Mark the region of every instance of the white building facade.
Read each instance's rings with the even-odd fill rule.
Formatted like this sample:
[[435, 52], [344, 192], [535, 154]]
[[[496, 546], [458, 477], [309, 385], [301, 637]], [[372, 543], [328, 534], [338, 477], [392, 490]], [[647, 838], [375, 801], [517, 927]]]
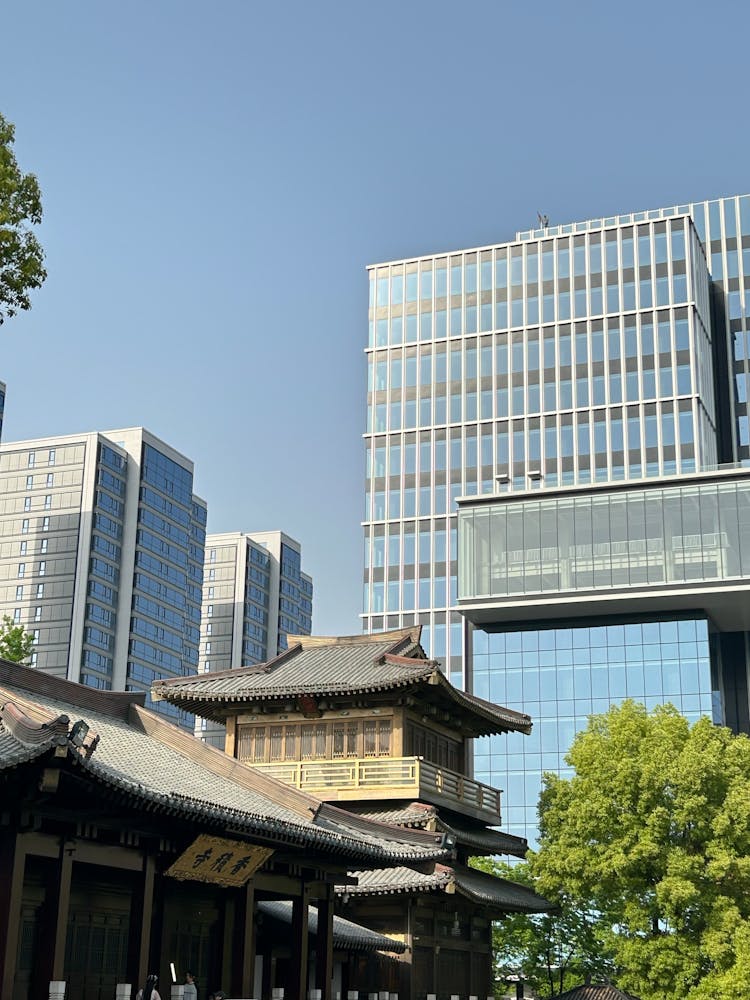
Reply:
[[[200, 648], [200, 671], [211, 672], [232, 669], [267, 661], [287, 648], [287, 638], [289, 634], [306, 635], [311, 634], [313, 586], [311, 577], [301, 571], [301, 545], [282, 531], [263, 532], [209, 534], [206, 539]], [[202, 719], [197, 721], [196, 734], [217, 745], [223, 745], [223, 728]]]
[[33, 667], [101, 689], [147, 691], [156, 677], [175, 676], [197, 671], [206, 514], [206, 503], [193, 494], [193, 463], [143, 428], [127, 429], [9, 443], [0, 446], [0, 611], [34, 633]]

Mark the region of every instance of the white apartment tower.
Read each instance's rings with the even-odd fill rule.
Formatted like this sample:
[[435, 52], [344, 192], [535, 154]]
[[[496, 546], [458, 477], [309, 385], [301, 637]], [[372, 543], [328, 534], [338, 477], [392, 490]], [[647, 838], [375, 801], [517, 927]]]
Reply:
[[206, 514], [206, 503], [193, 494], [193, 462], [141, 427], [8, 443], [0, 446], [0, 611], [34, 632], [33, 667], [101, 689], [149, 691], [153, 680], [197, 671]]
[[[270, 660], [286, 648], [289, 634], [311, 634], [313, 579], [301, 571], [301, 548], [299, 543], [281, 531], [210, 534], [206, 538], [199, 669], [203, 672], [227, 670]], [[220, 742], [223, 729], [200, 719], [196, 732], [211, 742]]]

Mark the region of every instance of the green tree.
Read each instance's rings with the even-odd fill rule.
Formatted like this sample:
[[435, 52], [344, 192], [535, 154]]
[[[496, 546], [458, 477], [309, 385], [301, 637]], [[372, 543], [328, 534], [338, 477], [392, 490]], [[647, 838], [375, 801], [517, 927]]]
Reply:
[[598, 930], [615, 960], [617, 985], [636, 995], [655, 1000], [750, 1000], [750, 759], [750, 739], [714, 725], [705, 717], [691, 727], [673, 706], [661, 706], [649, 715], [643, 706], [629, 702], [589, 721], [588, 729], [577, 736], [567, 759], [575, 774], [570, 780], [547, 774], [540, 800], [540, 849], [532, 864], [542, 894], [564, 890], [577, 905], [588, 907], [598, 914]]
[[[493, 925], [493, 953], [496, 983], [502, 993], [508, 992], [503, 985], [509, 978], [520, 975], [539, 998], [549, 998], [582, 983], [589, 974], [594, 979], [610, 978], [613, 970], [609, 954], [598, 934], [598, 921], [592, 913], [574, 903], [565, 892], [557, 892], [551, 900], [557, 909], [549, 914], [510, 914]], [[539, 885], [530, 861], [512, 865], [490, 858], [474, 858], [470, 864], [493, 875], [539, 890]]]
[[30, 656], [34, 642], [33, 635], [25, 630], [23, 626], [14, 624], [10, 616], [4, 615], [0, 626], [0, 657], [13, 662], [22, 663]]
[[30, 226], [40, 224], [42, 215], [41, 197], [37, 178], [32, 174], [22, 174], [13, 151], [15, 127], [0, 114], [0, 324], [21, 309], [30, 309], [29, 291], [40, 287], [46, 277], [43, 251]]

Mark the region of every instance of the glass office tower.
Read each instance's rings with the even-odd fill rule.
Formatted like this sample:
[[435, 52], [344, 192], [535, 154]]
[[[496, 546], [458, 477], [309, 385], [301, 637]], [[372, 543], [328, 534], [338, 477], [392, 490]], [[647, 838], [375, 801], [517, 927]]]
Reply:
[[[463, 496], [466, 516], [491, 497], [503, 505], [506, 526], [500, 549], [522, 549], [525, 520], [512, 505], [552, 490], [600, 490], [609, 484], [637, 484], [660, 477], [685, 479], [722, 464], [748, 460], [748, 310], [744, 283], [750, 284], [750, 197], [743, 196], [519, 233], [512, 243], [373, 266], [370, 270], [370, 320], [365, 531], [364, 629], [370, 631], [422, 621], [427, 652], [445, 661], [454, 679], [473, 680], [475, 690], [541, 718], [533, 737], [525, 742], [528, 761], [507, 740], [507, 758], [485, 746], [476, 757], [481, 776], [503, 786], [524, 784], [527, 810], [534, 807], [540, 770], [558, 766], [574, 732], [592, 712], [628, 694], [648, 703], [671, 700], [688, 714], [707, 712], [742, 724], [747, 706], [727, 705], [728, 696], [747, 696], [721, 678], [718, 655], [708, 655], [715, 623], [700, 602], [669, 601], [650, 617], [648, 608], [609, 604], [589, 621], [572, 598], [547, 612], [523, 574], [510, 577], [517, 600], [456, 586], [460, 561], [478, 552], [457, 543], [457, 499]], [[587, 677], [569, 692], [567, 668], [585, 664]], [[737, 642], [726, 640], [723, 651], [739, 677]], [[509, 817], [514, 833], [529, 829], [529, 813]], [[525, 589], [534, 615], [521, 614]], [[561, 683], [550, 698], [550, 670]], [[549, 700], [543, 720], [538, 690]], [[604, 550], [592, 549], [592, 572]], [[461, 612], [469, 614], [475, 628], [465, 627]], [[628, 657], [641, 655], [630, 671]]]

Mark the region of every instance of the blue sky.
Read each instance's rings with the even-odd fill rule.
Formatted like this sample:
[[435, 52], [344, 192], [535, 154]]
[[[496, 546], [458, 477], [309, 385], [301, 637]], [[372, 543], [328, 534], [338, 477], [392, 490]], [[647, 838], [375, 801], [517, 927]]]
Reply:
[[249, 2], [28, 0], [5, 6], [0, 64], [0, 110], [17, 128], [16, 152], [23, 167], [38, 174], [44, 195], [48, 280], [28, 313], [0, 328], [0, 377], [9, 382], [4, 440], [142, 424], [196, 461], [196, 490], [208, 500], [210, 531], [284, 529], [302, 542], [304, 566], [315, 580], [314, 629], [326, 633], [359, 631], [367, 315], [366, 263], [502, 241], [535, 223], [537, 209], [559, 222], [750, 190], [747, 49], [750, 9], [741, 2], [489, 2]]

